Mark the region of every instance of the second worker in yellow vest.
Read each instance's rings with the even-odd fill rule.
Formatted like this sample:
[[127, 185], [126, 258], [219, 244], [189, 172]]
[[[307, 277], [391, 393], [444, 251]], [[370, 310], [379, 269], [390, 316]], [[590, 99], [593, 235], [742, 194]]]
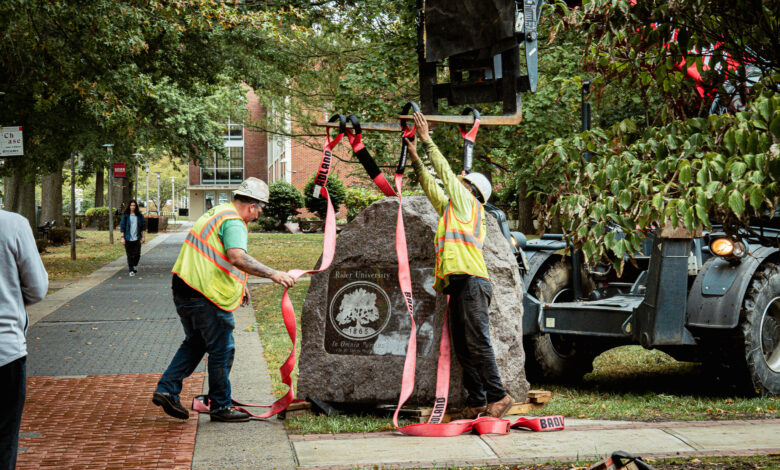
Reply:
[[415, 172], [425, 193], [439, 215], [435, 239], [436, 259], [434, 289], [449, 295], [449, 322], [453, 348], [462, 367], [464, 387], [467, 393], [465, 418], [474, 418], [482, 414], [501, 418], [507, 411], [514, 400], [505, 392], [496, 363], [489, 332], [489, 312], [492, 290], [482, 250], [486, 235], [485, 211], [483, 205], [490, 198], [491, 188], [488, 179], [477, 172], [458, 178], [429, 135], [427, 122], [421, 113], [416, 113], [414, 117], [417, 133], [436, 173], [443, 183], [443, 191], [418, 157], [416, 140], [406, 140]]
[[232, 311], [250, 302], [246, 284], [248, 274], [267, 278], [286, 287], [294, 286], [295, 280], [288, 273], [272, 269], [260, 263], [248, 254], [248, 233], [246, 223], [257, 219], [268, 200], [268, 186], [261, 180], [250, 176], [235, 190], [233, 201], [213, 207], [197, 220], [185, 239], [173, 269], [172, 286], [174, 303], [185, 333], [185, 338], [159, 382], [151, 400], [174, 418], [187, 419], [190, 413], [181, 405], [179, 396], [183, 380], [193, 372], [205, 354], [209, 353], [208, 368], [209, 390], [208, 394], [212, 421], [248, 421], [251, 416], [232, 407], [229, 375], [235, 352], [233, 333], [235, 325]]

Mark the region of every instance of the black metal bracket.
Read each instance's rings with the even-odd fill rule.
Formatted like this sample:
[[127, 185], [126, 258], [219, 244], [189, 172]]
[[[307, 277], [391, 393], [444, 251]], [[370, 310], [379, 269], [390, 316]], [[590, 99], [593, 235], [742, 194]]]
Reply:
[[[445, 61], [428, 61], [425, 57], [425, 23], [423, 1], [419, 0], [420, 20], [418, 30], [418, 57], [420, 76], [420, 90], [422, 109], [425, 114], [438, 114], [438, 100], [446, 99], [450, 106], [470, 105], [480, 103], [503, 102], [503, 115], [517, 115], [521, 106], [520, 93], [536, 91], [538, 79], [538, 64], [537, 31], [540, 9], [545, 0], [516, 0], [515, 5], [515, 36], [496, 42], [491, 46], [451, 55], [446, 60], [450, 79], [449, 83], [437, 83], [437, 67], [442, 66]], [[524, 49], [526, 74], [521, 74], [520, 52], [521, 45]], [[452, 2], [452, 9], [465, 8], [458, 2]]]

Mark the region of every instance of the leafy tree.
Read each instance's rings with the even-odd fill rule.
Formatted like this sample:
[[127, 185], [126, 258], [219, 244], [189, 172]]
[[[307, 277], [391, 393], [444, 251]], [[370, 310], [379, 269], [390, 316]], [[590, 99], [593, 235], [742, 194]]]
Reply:
[[[315, 177], [312, 177], [307, 183], [304, 188], [305, 208], [310, 211], [317, 214], [320, 219], [324, 220], [327, 213], [327, 202], [325, 198], [321, 197], [317, 198], [313, 197], [314, 185]], [[326, 186], [329, 196], [335, 212], [339, 211], [340, 207], [346, 199], [347, 195], [345, 186], [335, 174], [331, 174], [328, 179]]]
[[356, 217], [360, 211], [385, 197], [381, 192], [372, 189], [368, 189], [360, 187], [349, 187], [346, 191], [346, 199], [345, 204], [347, 208], [347, 220], [350, 221]]
[[299, 209], [303, 206], [304, 200], [302, 195], [296, 187], [285, 181], [280, 180], [271, 184], [269, 188], [269, 202], [263, 210], [265, 215], [275, 218], [282, 224], [286, 222], [290, 217], [296, 215]]
[[86, 3], [10, 0], [0, 3], [0, 30], [4, 39], [0, 44], [0, 59], [4, 73], [0, 77], [0, 125], [24, 125], [25, 157], [11, 160], [0, 171], [11, 178], [6, 181], [6, 206], [12, 210], [23, 210], [28, 216], [35, 198], [29, 196], [36, 175], [60, 170], [61, 164], [77, 151], [84, 155], [85, 173], [106, 167], [107, 155], [101, 144], [113, 142], [115, 155], [131, 155], [141, 148], [153, 148], [195, 160], [214, 151], [224, 151], [220, 135], [226, 115], [241, 119], [245, 92], [240, 84], [251, 76], [260, 76], [259, 69], [276, 66], [281, 38], [277, 20], [290, 12], [245, 11], [221, 2], [123, 2], [116, 0], [98, 0]]
[[[741, 8], [697, 1], [689, 2], [613, 2], [598, 0], [589, 3], [584, 13], [575, 9], [562, 23], [589, 30], [591, 41], [584, 53], [586, 67], [599, 73], [595, 95], [609, 79], [634, 87], [641, 96], [646, 88], [655, 88], [661, 92], [662, 108], [649, 127], [639, 129], [634, 120], [626, 119], [610, 127], [555, 139], [537, 149], [536, 165], [540, 172], [558, 171], [563, 175], [556, 192], [560, 195], [547, 217], [563, 216], [565, 230], [592, 261], [609, 255], [618, 269], [622, 269], [625, 254], [634, 253], [649, 227], [661, 225], [683, 226], [694, 233], [698, 228], [721, 224], [726, 232], [733, 234], [747, 226], [750, 217], [773, 212], [778, 200], [780, 121], [780, 98], [777, 94], [777, 51], [768, 46], [777, 41], [776, 4], [764, 1], [758, 9], [743, 1]], [[710, 71], [704, 73], [703, 97], [698, 84], [676, 69], [682, 59], [701, 67], [702, 55], [687, 53], [694, 48], [700, 51], [720, 38], [723, 42], [709, 60]], [[737, 94], [746, 110], [732, 114], [708, 115], [711, 98], [717, 96], [723, 103], [731, 103]], [[746, 63], [763, 70], [762, 83], [749, 89], [744, 86], [747, 75]], [[619, 227], [626, 236], [620, 240], [610, 228]], [[585, 150], [594, 155], [589, 163], [580, 158]], [[730, 69], [725, 53], [740, 64]], [[677, 28], [677, 42], [668, 41]], [[746, 16], [731, 14], [735, 11], [745, 12]]]

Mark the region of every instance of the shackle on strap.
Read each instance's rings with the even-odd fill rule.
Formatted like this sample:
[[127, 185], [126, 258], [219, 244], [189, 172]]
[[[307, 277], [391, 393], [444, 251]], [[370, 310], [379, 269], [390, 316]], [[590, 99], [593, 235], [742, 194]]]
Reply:
[[346, 133], [348, 137], [350, 143], [355, 153], [359, 152], [365, 148], [364, 144], [362, 142], [362, 128], [358, 118], [355, 114], [351, 114], [345, 119], [352, 124], [352, 130], [346, 129]]
[[474, 117], [474, 123], [472, 127], [469, 131], [466, 131], [465, 125], [461, 124], [459, 127], [461, 134], [464, 139], [463, 156], [463, 166], [462, 175], [470, 174], [473, 164], [473, 155], [474, 145], [480, 123], [480, 114], [478, 110], [474, 108], [468, 107], [463, 110], [462, 115], [472, 114]]
[[[416, 131], [416, 125], [412, 125], [411, 129], [408, 128], [407, 121], [402, 118], [400, 122], [402, 134], [401, 152], [396, 172], [396, 174], [403, 175], [407, 160], [408, 150], [405, 138], [414, 139]], [[417, 103], [409, 101], [405, 104], [402, 110], [401, 115], [407, 115], [411, 109], [415, 113], [421, 112]]]
[[337, 145], [341, 140], [346, 132], [347, 118], [342, 114], [336, 114], [331, 116], [328, 122], [332, 122], [339, 121], [339, 132], [335, 138], [331, 138], [330, 129], [325, 129], [327, 130], [326, 139], [326, 144], [333, 144], [329, 146], [331, 149]]

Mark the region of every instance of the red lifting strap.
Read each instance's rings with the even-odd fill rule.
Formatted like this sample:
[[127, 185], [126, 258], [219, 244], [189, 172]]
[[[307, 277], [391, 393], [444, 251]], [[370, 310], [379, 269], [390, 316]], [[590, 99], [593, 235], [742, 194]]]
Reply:
[[353, 131], [346, 129], [346, 134], [356, 156], [372, 180], [384, 195], [390, 197], [396, 196], [395, 192], [362, 142], [362, 129], [356, 115], [352, 114], [347, 117], [348, 121], [352, 123]]
[[[399, 427], [398, 420], [399, 413], [403, 405], [411, 395], [414, 389], [416, 362], [416, 335], [417, 329], [414, 317], [414, 303], [412, 293], [410, 271], [402, 210], [402, 196], [403, 164], [405, 164], [405, 138], [413, 136], [415, 129], [408, 129], [402, 121], [402, 153], [398, 171], [395, 176], [396, 193], [399, 198], [396, 231], [396, 246], [399, 283], [410, 317], [411, 329], [403, 368], [401, 390], [397, 407], [393, 416], [393, 424], [402, 434], [414, 436], [443, 437], [455, 436], [472, 430], [480, 434], [494, 433], [507, 434], [512, 427], [523, 427], [535, 431], [543, 431], [563, 429], [563, 416], [556, 416], [530, 419], [520, 418], [513, 423], [508, 420], [489, 417], [481, 417], [474, 420], [464, 419], [443, 424], [448, 399], [451, 355], [450, 337], [446, 310], [443, 322], [437, 371], [436, 396], [433, 411], [428, 422]], [[475, 125], [470, 133], [475, 138], [479, 123], [479, 114], [475, 109]], [[404, 113], [406, 113], [411, 104], [407, 104]]]
[[[343, 137], [347, 119], [342, 115], [335, 115], [331, 120], [339, 119], [343, 123], [341, 131], [335, 139], [331, 140], [330, 135], [327, 137], [318, 173], [315, 179], [316, 196], [326, 197], [327, 204], [322, 257], [320, 268], [315, 270], [308, 270], [294, 269], [287, 272], [296, 280], [305, 274], [314, 274], [328, 269], [334, 257], [336, 241], [336, 223], [335, 212], [326, 187], [329, 172], [331, 165], [332, 151]], [[300, 400], [295, 400], [292, 385], [291, 374], [295, 367], [296, 353], [296, 341], [297, 337], [295, 312], [288, 292], [289, 288], [285, 288], [281, 303], [283, 320], [292, 344], [290, 355], [280, 368], [282, 382], [288, 386], [287, 393], [271, 405], [246, 405], [233, 401], [237, 409], [246, 413], [255, 418], [269, 418], [286, 409], [292, 403]], [[193, 401], [192, 410], [204, 412], [209, 412], [208, 400], [204, 400], [200, 397], [196, 397]], [[245, 407], [270, 407], [269, 411], [260, 415], [251, 413]]]

